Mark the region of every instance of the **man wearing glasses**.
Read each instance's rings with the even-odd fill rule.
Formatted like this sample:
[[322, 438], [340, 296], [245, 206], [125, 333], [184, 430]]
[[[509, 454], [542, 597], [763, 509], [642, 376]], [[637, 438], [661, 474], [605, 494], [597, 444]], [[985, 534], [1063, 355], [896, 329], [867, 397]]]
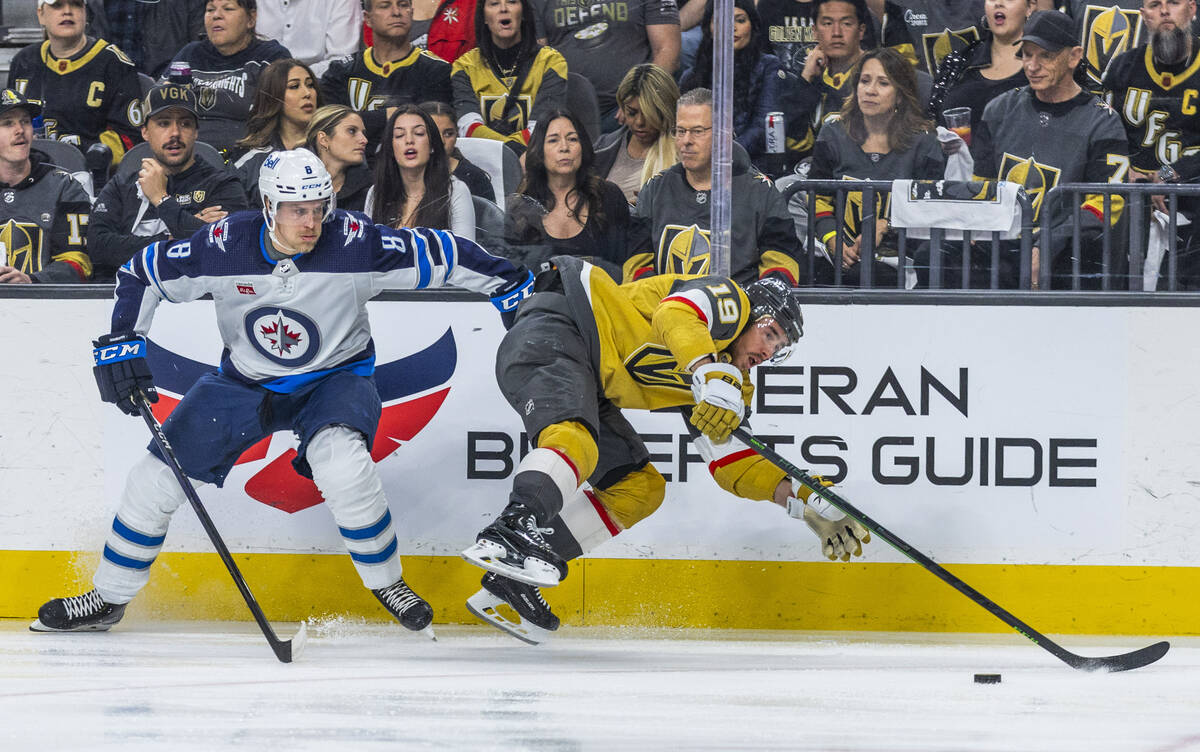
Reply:
[[[684, 93], [677, 103], [676, 144], [680, 162], [649, 180], [639, 195], [635, 213], [649, 223], [651, 248], [637, 249], [624, 266], [625, 282], [656, 274], [710, 274], [710, 234], [709, 225], [712, 171], [713, 123], [711, 90], [699, 88]], [[769, 179], [753, 168], [745, 151], [734, 142], [730, 277], [742, 285], [772, 275], [794, 287], [806, 273], [807, 265], [800, 260], [802, 251], [784, 200]]]

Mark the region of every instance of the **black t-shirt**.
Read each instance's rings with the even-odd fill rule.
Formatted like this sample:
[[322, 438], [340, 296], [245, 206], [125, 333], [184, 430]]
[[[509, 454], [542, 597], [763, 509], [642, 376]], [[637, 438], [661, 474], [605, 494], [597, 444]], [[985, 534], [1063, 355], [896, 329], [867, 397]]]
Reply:
[[618, 269], [630, 254], [630, 250], [647, 247], [649, 240], [646, 221], [632, 217], [622, 190], [610, 181], [602, 180], [600, 189], [603, 224], [592, 213], [579, 233], [570, 238], [555, 238], [546, 233], [536, 212], [521, 210], [526, 204], [510, 201], [510, 209], [507, 214], [506, 238], [509, 244], [522, 249], [526, 267], [535, 268], [528, 262], [537, 260], [533, 256], [549, 258], [561, 254], [610, 262]]
[[948, 91], [943, 101], [941, 112], [944, 113], [948, 109], [968, 106], [971, 110], [971, 125], [974, 129], [982, 118], [984, 109], [990, 101], [1007, 91], [1027, 85], [1028, 81], [1022, 69], [1004, 79], [994, 80], [984, 77], [979, 68], [972, 68], [965, 72], [959, 82]]

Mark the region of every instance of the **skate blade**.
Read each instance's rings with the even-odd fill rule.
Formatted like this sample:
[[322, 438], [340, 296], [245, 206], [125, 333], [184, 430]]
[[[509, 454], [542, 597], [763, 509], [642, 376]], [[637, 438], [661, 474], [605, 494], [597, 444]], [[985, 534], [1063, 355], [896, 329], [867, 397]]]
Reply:
[[523, 583], [540, 587], [554, 587], [560, 582], [558, 569], [552, 565], [534, 557], [526, 557], [523, 567], [514, 566], [502, 560], [507, 550], [502, 546], [490, 541], [482, 540], [462, 552], [462, 557], [469, 562], [481, 568]]
[[433, 641], [437, 642], [437, 638], [431, 625], [418, 631], [418, 634], [422, 635]]
[[467, 600], [466, 607], [475, 616], [486, 623], [530, 645], [537, 645], [549, 639], [550, 632], [531, 623], [526, 622], [518, 616], [518, 621], [512, 621], [506, 617], [496, 608], [505, 602], [482, 589]]
[[74, 629], [58, 629], [46, 626], [39, 619], [35, 619], [29, 626], [29, 630], [33, 632], [44, 633], [65, 633], [88, 632], [105, 632], [110, 630], [113, 624], [98, 624], [85, 626]]

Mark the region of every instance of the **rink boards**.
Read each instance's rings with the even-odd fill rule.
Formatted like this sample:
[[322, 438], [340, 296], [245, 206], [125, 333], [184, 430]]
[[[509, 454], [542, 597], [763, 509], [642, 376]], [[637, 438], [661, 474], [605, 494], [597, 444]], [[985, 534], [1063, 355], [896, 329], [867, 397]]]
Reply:
[[[789, 363], [759, 372], [753, 430], [801, 466], [837, 478], [844, 495], [888, 528], [1044, 632], [1193, 634], [1200, 621], [1194, 598], [1200, 556], [1191, 534], [1199, 527], [1196, 378], [1200, 357], [1186, 344], [1200, 326], [1196, 308], [809, 304], [803, 345]], [[676, 414], [630, 413], [668, 482], [667, 500], [655, 515], [593, 553], [548, 598], [568, 623], [830, 629], [989, 631], [1004, 625], [879, 541], [870, 544], [865, 560], [836, 565], [822, 559], [810, 531], [774, 505], [731, 498], [714, 485]], [[510, 473], [528, 442], [493, 382], [494, 351], [503, 331], [493, 308], [472, 298], [378, 300], [370, 305], [385, 409], [381, 440], [391, 452], [378, 463], [400, 533], [407, 579], [437, 607], [439, 621], [470, 621], [462, 602], [478, 586], [478, 573], [456, 555], [505, 503]], [[31, 616], [45, 597], [87, 581], [107, 529], [126, 469], [144, 450], [148, 437], [142, 423], [98, 402], [90, 369], [90, 339], [106, 330], [110, 301], [0, 299], [8, 356], [0, 360], [0, 573], [0, 616]], [[200, 493], [268, 613], [281, 620], [342, 611], [377, 619], [382, 612], [359, 583], [316, 491], [290, 470], [291, 435], [278, 434], [245, 454], [223, 489], [205, 487]], [[190, 509], [177, 514], [149, 589], [130, 612], [172, 618], [242, 618], [244, 609]], [[198, 371], [216, 364], [221, 350], [210, 302], [160, 307], [151, 337], [162, 349], [155, 361], [166, 411]]]

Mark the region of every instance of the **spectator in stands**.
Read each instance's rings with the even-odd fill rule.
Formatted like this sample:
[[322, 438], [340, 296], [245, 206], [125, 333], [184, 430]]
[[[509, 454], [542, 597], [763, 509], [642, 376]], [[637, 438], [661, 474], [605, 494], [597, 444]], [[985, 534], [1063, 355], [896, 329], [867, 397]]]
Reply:
[[[811, 0], [757, 0], [756, 9], [761, 19], [765, 35], [782, 68], [795, 76], [799, 76], [809, 53], [818, 43], [815, 24], [815, 3]], [[878, 44], [879, 35], [875, 21], [884, 17], [871, 8], [875, 17], [865, 30], [861, 46], [865, 49], [874, 49]], [[899, 16], [900, 34], [897, 41], [907, 40], [907, 29], [904, 25], [902, 8]], [[889, 39], [897, 18], [888, 16]], [[704, 0], [692, 0], [704, 8]]]
[[[915, 69], [900, 53], [888, 47], [866, 52], [851, 79], [855, 95], [847, 99], [838, 118], [828, 121], [816, 139], [809, 178], [824, 180], [892, 180], [903, 179], [942, 180], [946, 161], [932, 121], [926, 119], [917, 96]], [[816, 208], [816, 236], [821, 239], [832, 260], [836, 260], [836, 235], [843, 234], [841, 262], [844, 282], [856, 285], [861, 268], [862, 237], [861, 214], [862, 194], [849, 194], [842, 228], [837, 227], [832, 196], [818, 194]], [[885, 198], [877, 208], [874, 231], [875, 259], [872, 278], [880, 286], [896, 286], [896, 266], [880, 259], [894, 256], [897, 246], [888, 221], [890, 201]], [[821, 271], [832, 271], [821, 264]]]
[[92, 265], [86, 250], [85, 228], [88, 222], [89, 200], [82, 187], [66, 172], [42, 161], [40, 154], [30, 152], [34, 137], [32, 119], [41, 113], [41, 105], [8, 88], [0, 93], [0, 231], [7, 242], [0, 254], [0, 284], [84, 282], [92, 275]]
[[450, 174], [448, 159], [436, 127], [429, 115], [415, 105], [403, 105], [393, 114], [388, 124], [389, 139], [383, 141], [375, 170], [375, 182], [366, 199], [366, 212], [374, 221], [394, 227], [425, 227], [448, 230], [467, 239], [475, 239], [475, 216], [470, 192], [466, 185]]
[[188, 43], [202, 39], [204, 35], [204, 16], [206, 0], [161, 0], [155, 3], [142, 0], [87, 0], [89, 31], [91, 36], [108, 40], [127, 54], [139, 71], [154, 78], [159, 77], [177, 52]]
[[643, 248], [648, 245], [644, 222], [631, 219], [628, 203], [619, 187], [593, 173], [593, 150], [582, 124], [571, 112], [557, 110], [547, 115], [534, 129], [526, 156], [526, 172], [516, 194], [524, 200], [509, 200], [506, 240], [524, 265], [534, 270], [554, 255], [564, 254], [587, 258], [603, 267], [619, 281], [622, 265], [628, 256], [630, 247]]
[[618, 128], [616, 90], [626, 71], [635, 64], [653, 63], [672, 74], [678, 69], [681, 40], [679, 13], [674, 0], [627, 0], [619, 5], [625, 12], [612, 13], [613, 6], [600, 3], [590, 5], [567, 0], [535, 0], [536, 24], [539, 42], [551, 46], [563, 55], [571, 72], [580, 74], [592, 84], [596, 91], [603, 130], [608, 133]]
[[1115, 57], [1142, 44], [1147, 41], [1148, 30], [1139, 12], [1142, 0], [1061, 0], [1052, 5], [1059, 8], [1073, 20], [1076, 34], [1075, 43], [1083, 49], [1083, 55], [1079, 67], [1084, 78], [1081, 85], [1094, 93], [1102, 92], [1101, 76]]
[[[733, 118], [734, 138], [746, 151], [753, 162], [765, 152], [765, 119], [767, 114], [779, 110], [780, 67], [778, 59], [771, 53], [753, 0], [734, 0], [733, 21], [734, 64], [733, 69]], [[685, 73], [679, 83], [684, 91], [699, 87], [712, 88], [714, 0], [709, 1], [702, 24], [703, 36], [694, 67]]]
[[373, 30], [373, 45], [354, 55], [333, 61], [320, 82], [327, 102], [346, 105], [359, 112], [366, 126], [369, 140], [368, 155], [373, 154], [377, 145], [385, 138], [385, 125], [398, 106], [429, 101], [451, 102], [450, 65], [411, 43], [413, 12], [411, 0], [364, 0], [365, 24]]
[[[984, 0], [900, 0], [895, 3], [883, 0], [867, 0], [874, 17], [884, 20], [883, 44], [895, 49], [916, 65], [918, 71], [931, 78], [937, 73], [941, 61], [946, 55], [964, 48], [981, 37], [979, 25], [984, 14]], [[1047, 0], [1046, 8], [1056, 4]], [[866, 44], [868, 49], [874, 45]]]
[[939, 69], [934, 91], [942, 93], [935, 114], [939, 120], [946, 109], [968, 107], [971, 111], [971, 127], [975, 127], [981, 118], [986, 104], [1006, 91], [1027, 85], [1021, 59], [1017, 56], [1018, 48], [1017, 40], [1023, 35], [1026, 19], [1036, 8], [1036, 0], [985, 0], [985, 30], [981, 39], [961, 50], [945, 57]]
[[263, 37], [276, 40], [288, 49], [295, 58], [308, 65], [317, 76], [323, 74], [333, 59], [354, 54], [358, 51], [362, 21], [362, 7], [359, 0], [258, 0], [257, 33]]
[[6, 87], [43, 103], [43, 136], [71, 143], [84, 152], [94, 143], [103, 143], [111, 149], [114, 164], [137, 140], [142, 117], [139, 107], [141, 89], [136, 69], [124, 52], [103, 39], [85, 36], [85, 9], [83, 0], [38, 0], [37, 17], [47, 36], [46, 41], [22, 48], [12, 59]]
[[146, 120], [141, 134], [149, 145], [152, 156], [142, 160], [140, 168], [124, 176], [122, 170], [104, 186], [96, 200], [88, 227], [88, 244], [93, 249], [97, 280], [112, 280], [119, 267], [148, 244], [162, 240], [187, 238], [206, 224], [220, 220], [229, 213], [248, 208], [246, 197], [236, 177], [222, 168], [209, 165], [194, 156], [198, 128], [197, 101], [193, 87], [169, 83], [156, 85], [148, 94], [145, 102]]
[[853, 67], [863, 55], [862, 41], [870, 22], [870, 15], [864, 0], [813, 0], [816, 25], [817, 46], [810, 50], [798, 77], [785, 83], [781, 91], [780, 109], [785, 115], [789, 161], [793, 163], [810, 154], [818, 131], [826, 117], [839, 111], [850, 93], [850, 78]]
[[246, 129], [246, 135], [236, 143], [231, 154], [231, 162], [252, 207], [259, 205], [258, 184], [259, 167], [272, 151], [294, 149], [304, 145], [309, 122], [315, 111], [324, 104], [314, 73], [308, 66], [296, 59], [286, 58], [271, 63], [262, 73]]
[[419, 105], [430, 116], [442, 137], [443, 146], [448, 158], [452, 175], [464, 183], [473, 195], [495, 202], [497, 197], [490, 176], [483, 170], [465, 158], [457, 148], [458, 131], [457, 127], [458, 115], [453, 106], [440, 102], [426, 102]]
[[[680, 163], [658, 174], [643, 187], [634, 214], [649, 221], [650, 244], [648, 251], [632, 255], [624, 265], [624, 278], [628, 280], [655, 273], [701, 274], [710, 272], [709, 203], [712, 181], [712, 92], [707, 89], [695, 89], [683, 94], [678, 101], [675, 134]], [[783, 197], [766, 177], [752, 169], [744, 150], [735, 142], [732, 184], [730, 277], [743, 284], [773, 274], [795, 286], [801, 279], [800, 247]]]
[[364, 124], [359, 114], [344, 105], [327, 105], [314, 113], [307, 130], [305, 146], [320, 158], [330, 173], [335, 193], [337, 207], [353, 211], [364, 211], [367, 197], [375, 178], [366, 163], [366, 151], [367, 141]]
[[617, 89], [617, 97], [621, 110], [622, 128], [601, 137], [596, 144], [595, 172], [618, 186], [629, 203], [634, 204], [642, 187], [654, 175], [678, 162], [674, 138], [675, 114], [679, 91], [675, 81], [665, 70], [651, 63], [645, 63], [628, 70]]
[[461, 56], [453, 65], [452, 84], [455, 108], [460, 112], [459, 135], [500, 140], [521, 154], [524, 150], [531, 130], [541, 115], [564, 106], [566, 97], [567, 64], [562, 55], [552, 48], [538, 44], [533, 9], [529, 0], [479, 0], [475, 18], [477, 47]]
[[[1120, 118], [1112, 109], [1076, 84], [1073, 76], [1082, 59], [1083, 49], [1076, 45], [1072, 21], [1057, 11], [1037, 11], [1028, 19], [1022, 39], [1021, 56], [1029, 85], [1003, 94], [988, 104], [978, 128], [971, 133], [976, 175], [1021, 183], [1030, 195], [1039, 227], [1046, 193], [1057, 184], [1121, 182], [1129, 166], [1128, 147]], [[1062, 200], [1052, 207], [1051, 237], [1036, 237], [1032, 267], [1036, 281], [1041, 263], [1051, 263], [1056, 286], [1070, 283], [1071, 252], [1065, 252], [1072, 237], [1072, 215], [1078, 213], [1082, 232], [1081, 265], [1086, 275], [1100, 268], [1100, 233], [1103, 228], [1103, 197], [1090, 193], [1076, 210]], [[1019, 279], [1015, 254], [1005, 254], [1001, 283], [1013, 287]], [[1114, 224], [1122, 214], [1123, 202], [1119, 196], [1111, 197], [1111, 219]], [[1114, 272], [1120, 274], [1120, 254], [1113, 254]]]
[[426, 30], [424, 48], [451, 64], [464, 53], [475, 47], [476, 41], [474, 22], [476, 10], [476, 0], [418, 0], [419, 5], [434, 8], [434, 12], [427, 16], [424, 12], [417, 14], [416, 18], [429, 18], [429, 24]]
[[[1200, 183], [1200, 124], [1196, 117], [1196, 93], [1200, 86], [1197, 60], [1200, 56], [1200, 38], [1192, 30], [1196, 14], [1195, 3], [1181, 0], [1144, 0], [1141, 13], [1148, 31], [1147, 42], [1115, 57], [1104, 73], [1104, 85], [1110, 101], [1123, 120], [1131, 157], [1131, 177], [1138, 182], [1171, 183]], [[1189, 289], [1200, 289], [1200, 239], [1195, 231], [1200, 224], [1200, 202], [1194, 197], [1180, 196], [1178, 207], [1191, 223], [1179, 228], [1182, 235], [1177, 246], [1177, 270], [1180, 286]], [[1163, 196], [1156, 196], [1151, 200], [1155, 208], [1165, 213], [1169, 210]], [[1160, 279], [1160, 290], [1168, 281], [1164, 274]]]
[[258, 39], [255, 35], [257, 14], [256, 0], [208, 0], [204, 18], [207, 39], [186, 45], [173, 59], [190, 64], [192, 78], [197, 90], [200, 111], [199, 140], [212, 145], [226, 157], [237, 141], [245, 135], [246, 125], [262, 71], [273, 61], [293, 56], [278, 41]]

